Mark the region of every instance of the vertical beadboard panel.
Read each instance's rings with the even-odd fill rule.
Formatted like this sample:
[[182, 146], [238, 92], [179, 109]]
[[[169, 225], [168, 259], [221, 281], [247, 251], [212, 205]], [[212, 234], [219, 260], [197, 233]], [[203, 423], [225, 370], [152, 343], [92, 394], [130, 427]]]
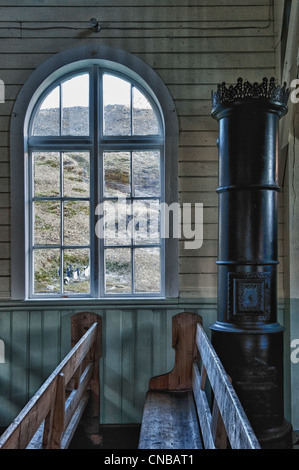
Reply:
[[66, 309], [67, 310], [61, 310], [60, 313], [60, 342], [61, 346], [60, 355], [60, 359], [61, 361], [70, 350], [71, 348], [71, 316], [75, 313], [74, 310], [70, 310]]
[[29, 379], [29, 396], [32, 396], [40, 386], [43, 379], [42, 375], [43, 367], [43, 355], [42, 353], [44, 345], [43, 342], [43, 320], [42, 322], [43, 314], [41, 310], [34, 311], [29, 311], [29, 336], [28, 367], [30, 372]]
[[167, 372], [167, 360], [165, 352], [167, 349], [167, 344], [166, 340], [167, 336], [167, 313], [164, 309], [160, 309], [153, 312], [153, 351], [153, 371], [152, 376], [160, 375]]
[[147, 389], [149, 380], [151, 378], [153, 369], [153, 311], [149, 309], [138, 309], [136, 313], [136, 339], [135, 362], [135, 395], [136, 405], [139, 410], [144, 402], [144, 396], [143, 391]]
[[23, 404], [29, 397], [29, 377], [28, 372], [29, 350], [29, 311], [13, 311], [11, 314], [11, 336], [10, 340], [11, 354], [10, 358], [11, 362], [11, 375], [10, 392], [11, 412], [14, 417]]
[[103, 422], [111, 424], [121, 422], [121, 413], [122, 379], [122, 314], [121, 310], [110, 310], [104, 314], [103, 343], [103, 354], [104, 358], [103, 369], [103, 378], [102, 387], [103, 395], [101, 411], [102, 421]]
[[121, 359], [122, 365], [122, 384], [121, 407], [121, 419], [122, 423], [139, 422], [140, 418], [138, 411], [138, 406], [136, 406], [135, 393], [135, 389], [136, 375], [135, 371], [136, 359], [136, 339], [138, 336], [138, 331], [136, 327], [137, 323], [137, 312], [133, 310], [122, 310], [122, 355]]
[[182, 309], [173, 311], [172, 309], [167, 309], [166, 311], [165, 309], [166, 321], [166, 334], [164, 338], [164, 340], [166, 344], [166, 349], [164, 353], [165, 354], [166, 362], [166, 372], [171, 371], [174, 366], [175, 353], [172, 347], [172, 316], [180, 312], [178, 311], [182, 311]]
[[0, 364], [0, 426], [5, 426], [12, 420], [14, 416], [11, 410], [11, 357], [12, 353], [11, 336], [11, 311], [2, 311], [0, 314], [0, 338], [4, 341], [5, 349], [5, 362]]
[[51, 373], [60, 361], [61, 342], [60, 339], [60, 310], [43, 310], [43, 346], [42, 355], [43, 353], [42, 362], [42, 374], [45, 378], [51, 374]]

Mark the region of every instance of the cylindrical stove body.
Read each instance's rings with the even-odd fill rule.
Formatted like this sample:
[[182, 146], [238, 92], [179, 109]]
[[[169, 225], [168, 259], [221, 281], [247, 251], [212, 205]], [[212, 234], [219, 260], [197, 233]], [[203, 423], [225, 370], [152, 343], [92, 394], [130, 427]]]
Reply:
[[260, 93], [256, 93], [257, 84], [252, 85], [252, 97], [248, 91], [250, 84], [243, 84], [239, 78], [234, 97], [232, 87], [229, 100], [224, 92], [224, 84], [214, 97], [212, 115], [219, 123], [219, 186], [217, 190], [219, 198], [218, 287], [218, 311], [217, 322], [211, 326], [213, 344], [231, 378], [250, 421], [263, 447], [286, 447], [290, 444], [291, 428], [284, 418], [283, 395], [283, 328], [277, 322], [277, 280], [278, 246], [278, 121], [286, 112], [287, 91], [283, 88], [274, 88], [272, 79], [268, 88], [266, 78], [260, 88]]

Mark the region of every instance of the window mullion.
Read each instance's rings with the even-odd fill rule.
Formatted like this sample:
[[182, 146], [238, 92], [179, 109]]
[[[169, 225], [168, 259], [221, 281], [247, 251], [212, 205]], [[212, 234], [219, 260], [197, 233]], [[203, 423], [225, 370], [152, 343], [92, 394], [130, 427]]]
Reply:
[[[131, 225], [131, 282], [132, 294], [136, 293], [135, 292], [135, 285], [134, 278], [135, 280], [134, 269], [134, 198], [135, 194], [134, 181], [134, 170], [133, 157], [133, 153], [131, 150], [130, 155], [130, 166], [131, 186], [130, 199], [131, 211], [131, 215], [133, 222]], [[131, 96], [132, 94], [132, 85], [131, 87]], [[131, 109], [132, 107], [132, 99], [131, 101]], [[133, 114], [132, 117], [133, 119]]]
[[[101, 111], [102, 106], [101, 91], [102, 88], [100, 71], [98, 66], [94, 65], [92, 73], [91, 94], [91, 103], [90, 103], [92, 115], [93, 129], [93, 167], [92, 165], [94, 177], [92, 181], [92, 190], [93, 192], [91, 204], [91, 215], [93, 221], [96, 207], [101, 201], [101, 195], [100, 178], [101, 174], [100, 165], [100, 154], [99, 147], [100, 139], [102, 134]], [[101, 269], [100, 254], [102, 249], [100, 243], [101, 242], [97, 237], [95, 231], [95, 224], [91, 222], [91, 266], [93, 263], [92, 291], [95, 297], [101, 297], [101, 284], [98, 279], [101, 278]]]
[[133, 87], [131, 83], [130, 88], [130, 135], [133, 136]]
[[60, 152], [60, 290], [61, 294], [63, 294], [64, 285], [63, 287], [64, 272], [64, 251], [63, 249], [64, 243], [64, 199], [63, 201], [64, 193], [64, 175], [63, 160], [64, 162], [63, 156], [63, 152]]
[[30, 290], [29, 294], [32, 296], [34, 288], [34, 252], [33, 247], [34, 243], [33, 238], [34, 211], [34, 205], [33, 201], [34, 193], [33, 189], [34, 175], [34, 168], [33, 163], [32, 152], [30, 149], [29, 154], [29, 162], [28, 169], [29, 173], [28, 177], [29, 189], [29, 201], [30, 201], [28, 210], [29, 220], [29, 250], [30, 254], [28, 262], [29, 281], [28, 286]]
[[62, 118], [63, 120], [62, 113], [62, 86], [60, 82], [59, 87], [59, 134], [61, 137], [62, 133]]

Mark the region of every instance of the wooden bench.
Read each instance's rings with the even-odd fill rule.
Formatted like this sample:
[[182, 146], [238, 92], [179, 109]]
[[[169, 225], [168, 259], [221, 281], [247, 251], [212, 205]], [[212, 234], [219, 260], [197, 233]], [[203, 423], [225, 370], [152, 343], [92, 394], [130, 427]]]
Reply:
[[[174, 316], [172, 320], [172, 346], [175, 350], [175, 365], [173, 370], [166, 374], [152, 378], [149, 383], [149, 389], [146, 395], [138, 449], [221, 449], [229, 447], [233, 449], [261, 449], [256, 437], [233, 387], [215, 351], [202, 327], [202, 319], [198, 314], [184, 312]], [[206, 386], [206, 377], [210, 380]], [[214, 403], [211, 408], [209, 401]]]
[[86, 421], [86, 430], [92, 439], [96, 439], [98, 435], [99, 423], [99, 359], [101, 355], [101, 317], [91, 313], [78, 313], [71, 318], [71, 350], [26, 405], [0, 438], [0, 449], [62, 449], [68, 447], [85, 409]]

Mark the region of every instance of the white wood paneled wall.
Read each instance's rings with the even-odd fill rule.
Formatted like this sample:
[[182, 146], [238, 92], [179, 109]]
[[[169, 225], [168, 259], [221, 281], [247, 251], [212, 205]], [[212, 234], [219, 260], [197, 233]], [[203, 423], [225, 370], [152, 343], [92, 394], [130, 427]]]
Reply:
[[[269, 77], [275, 75], [275, 58], [272, 1], [268, 0], [90, 0], [84, 2], [76, 0], [51, 0], [47, 1], [27, 0], [0, 0], [0, 77], [5, 83], [5, 103], [0, 105], [0, 298], [10, 299], [10, 196], [9, 133], [10, 119], [15, 99], [22, 85], [34, 69], [49, 57], [62, 50], [80, 45], [104, 44], [126, 50], [138, 56], [152, 67], [161, 77], [169, 89], [176, 105], [180, 125], [179, 180], [180, 202], [200, 202], [204, 204], [204, 242], [199, 250], [185, 250], [182, 239], [180, 246], [180, 297], [216, 297], [217, 218], [217, 198], [216, 191], [218, 178], [217, 151], [216, 143], [218, 133], [217, 124], [210, 116], [210, 100], [211, 90], [216, 88], [218, 82], [235, 83], [239, 75], [250, 81], [261, 81], [264, 76]], [[279, 294], [282, 297], [283, 249], [283, 228], [281, 223], [279, 230], [280, 243]], [[102, 30], [96, 34], [91, 28], [88, 20], [93, 17], [99, 21]]]

